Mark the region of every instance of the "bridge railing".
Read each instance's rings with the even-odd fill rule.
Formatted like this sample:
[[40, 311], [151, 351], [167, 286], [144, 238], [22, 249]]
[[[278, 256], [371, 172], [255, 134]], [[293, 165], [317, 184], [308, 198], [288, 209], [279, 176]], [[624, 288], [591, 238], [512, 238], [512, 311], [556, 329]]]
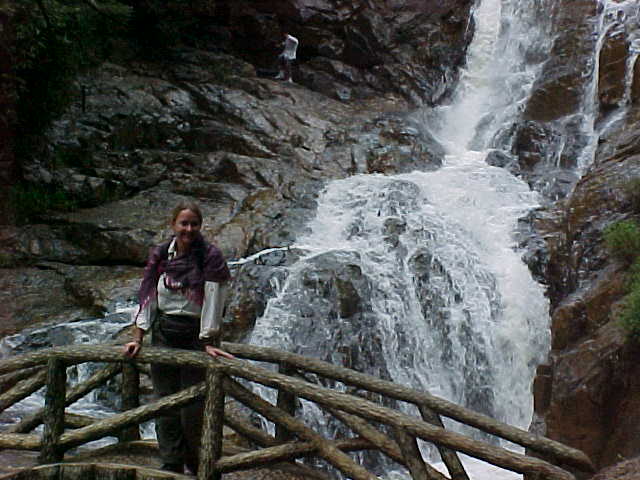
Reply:
[[[41, 350], [6, 359], [0, 363], [0, 412], [46, 385], [44, 409], [29, 415], [0, 435], [0, 448], [38, 450], [40, 463], [58, 463], [69, 449], [106, 436], [117, 436], [121, 442], [139, 439], [139, 424], [201, 397], [206, 398], [198, 479], [219, 478], [222, 473], [251, 468], [308, 456], [320, 457], [341, 471], [347, 477], [359, 480], [375, 480], [375, 476], [346, 454], [351, 451], [377, 449], [407, 468], [413, 479], [443, 480], [448, 478], [423, 460], [417, 444], [417, 438], [436, 444], [452, 480], [469, 480], [456, 452], [461, 452], [506, 469], [527, 474], [537, 474], [546, 479], [573, 480], [573, 475], [560, 466], [569, 466], [585, 471], [593, 471], [593, 465], [584, 453], [555, 441], [503, 423], [435, 396], [323, 361], [273, 349], [242, 344], [226, 343], [222, 347], [235, 355], [238, 359], [212, 358], [201, 352], [166, 349], [145, 346], [134, 360], [124, 359], [121, 346], [101, 345], [75, 345]], [[142, 406], [139, 401], [139, 375], [145, 364], [152, 363], [206, 368], [206, 381]], [[122, 376], [122, 412], [105, 419], [94, 419], [65, 412], [66, 407], [121, 372]], [[348, 439], [327, 439], [294, 416], [298, 397], [315, 403], [347, 426], [358, 436]], [[552, 462], [518, 453], [444, 429], [441, 415], [510, 441], [553, 460]], [[225, 399], [228, 395], [275, 424], [277, 433], [273, 436], [225, 412]], [[262, 448], [229, 456], [222, 457], [222, 429], [223, 423]], [[66, 366], [85, 362], [103, 362], [108, 364], [83, 383], [67, 389]], [[269, 403], [235, 380], [242, 379], [278, 389], [277, 405]], [[369, 400], [372, 394], [416, 405], [420, 414], [419, 418]], [[309, 374], [336, 381], [358, 390], [362, 396], [327, 388], [309, 380]], [[277, 372], [244, 360], [270, 362], [280, 366]], [[30, 432], [41, 423], [45, 424], [42, 436]], [[377, 424], [387, 425], [392, 437], [377, 428]]]

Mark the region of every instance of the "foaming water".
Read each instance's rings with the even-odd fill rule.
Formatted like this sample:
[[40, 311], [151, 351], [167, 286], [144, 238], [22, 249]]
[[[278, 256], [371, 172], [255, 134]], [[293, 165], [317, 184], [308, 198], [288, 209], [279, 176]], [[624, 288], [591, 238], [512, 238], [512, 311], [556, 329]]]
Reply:
[[[436, 394], [525, 428], [531, 417], [530, 383], [535, 366], [543, 360], [548, 339], [547, 304], [540, 286], [534, 282], [514, 247], [511, 234], [519, 217], [536, 204], [536, 197], [524, 184], [500, 169], [487, 166], [480, 155], [469, 154], [464, 161], [435, 172], [415, 172], [398, 176], [364, 175], [330, 183], [319, 200], [318, 216], [309, 224], [309, 233], [300, 239], [298, 248], [308, 251], [291, 269], [285, 283], [257, 323], [250, 342], [330, 359]], [[341, 282], [350, 286], [359, 300], [359, 312], [345, 319], [336, 309], [329, 291]], [[347, 361], [341, 352], [349, 352]]]
[[467, 58], [467, 66], [461, 72], [459, 84], [450, 105], [441, 108], [439, 114], [442, 127], [439, 135], [441, 140], [450, 153], [460, 153], [464, 152], [475, 134], [478, 121], [491, 109], [493, 98], [489, 93], [492, 89], [496, 76], [496, 41], [499, 36], [502, 4], [501, 0], [483, 0], [477, 8], [474, 15], [476, 29], [473, 41], [470, 46]]
[[[532, 418], [531, 385], [536, 366], [544, 361], [549, 347], [548, 306], [543, 290], [531, 277], [512, 236], [519, 219], [538, 205], [538, 197], [527, 185], [503, 169], [490, 166], [485, 162], [491, 141], [500, 130], [508, 129], [526, 100], [538, 67], [524, 64], [524, 46], [542, 51], [549, 46], [543, 31], [534, 29], [534, 6], [522, 0], [482, 0], [475, 12], [476, 32], [457, 91], [451, 104], [431, 111], [415, 113], [447, 149], [443, 168], [435, 172], [417, 172], [393, 176], [361, 175], [330, 183], [319, 197], [317, 214], [295, 246], [305, 252], [293, 265], [257, 324], [250, 341], [332, 361], [443, 397], [526, 430]], [[329, 435], [345, 433], [343, 428], [311, 404], [302, 402], [303, 415], [310, 424]], [[386, 478], [405, 475], [396, 467], [368, 453], [359, 455], [359, 461]], [[521, 477], [467, 458], [466, 465], [479, 479]], [[467, 427], [444, 421], [448, 427], [491, 442], [498, 442]], [[500, 53], [505, 70], [496, 69], [495, 57]], [[432, 449], [422, 445], [425, 456], [436, 458]], [[343, 292], [348, 292], [355, 300], [346, 303]], [[535, 48], [527, 45], [532, 38], [537, 42]]]

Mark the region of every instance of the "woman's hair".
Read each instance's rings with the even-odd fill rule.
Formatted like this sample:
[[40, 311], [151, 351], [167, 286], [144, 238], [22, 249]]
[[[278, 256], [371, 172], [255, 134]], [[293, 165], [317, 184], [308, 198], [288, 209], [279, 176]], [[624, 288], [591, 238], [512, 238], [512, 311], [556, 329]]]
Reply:
[[188, 201], [180, 201], [174, 208], [170, 220], [170, 225], [173, 225], [180, 213], [184, 210], [189, 210], [195, 214], [198, 218], [201, 225], [203, 222], [203, 216], [199, 206], [196, 202]]

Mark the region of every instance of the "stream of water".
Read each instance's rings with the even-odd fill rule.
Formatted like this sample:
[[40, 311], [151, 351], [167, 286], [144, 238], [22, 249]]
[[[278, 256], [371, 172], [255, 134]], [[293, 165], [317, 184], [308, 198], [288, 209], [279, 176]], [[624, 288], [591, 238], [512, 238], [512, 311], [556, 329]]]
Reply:
[[[295, 245], [306, 253], [289, 269], [288, 276], [256, 325], [250, 342], [323, 358], [422, 389], [526, 429], [532, 418], [531, 384], [536, 366], [544, 361], [549, 347], [548, 306], [542, 287], [533, 280], [516, 247], [513, 235], [518, 219], [538, 205], [538, 195], [504, 169], [487, 165], [488, 145], [496, 132], [517, 119], [520, 105], [525, 102], [539, 66], [524, 64], [523, 53], [536, 40], [538, 49], [547, 48], [545, 35], [531, 28], [533, 9], [526, 1], [483, 0], [475, 12], [476, 32], [458, 90], [450, 105], [416, 114], [447, 150], [444, 166], [436, 172], [415, 172], [393, 176], [361, 175], [330, 183], [320, 196], [317, 215]], [[343, 433], [341, 426], [326, 416], [313, 405], [303, 402], [304, 417], [315, 427], [330, 434]], [[350, 289], [359, 303], [350, 316], [336, 306], [333, 290]], [[392, 465], [363, 454], [359, 461], [383, 476], [399, 475]], [[496, 472], [480, 462], [468, 461], [477, 478], [496, 478]], [[479, 433], [450, 422], [447, 427], [478, 437]], [[501, 69], [496, 69], [497, 48], [501, 56]], [[435, 457], [432, 449], [423, 445], [425, 455]], [[501, 478], [518, 478], [515, 474], [504, 472]]]
[[[414, 172], [392, 176], [359, 175], [329, 183], [319, 197], [317, 214], [296, 241], [296, 251], [303, 252], [280, 282], [263, 315], [258, 320], [249, 342], [321, 358], [438, 395], [526, 430], [532, 418], [531, 384], [536, 366], [544, 362], [549, 348], [548, 305], [542, 287], [532, 279], [513, 238], [518, 220], [539, 204], [539, 196], [505, 169], [489, 166], [485, 160], [495, 146], [494, 139], [517, 121], [542, 64], [526, 59], [543, 58], [550, 45], [549, 26], [539, 20], [546, 0], [482, 0], [475, 10], [476, 31], [458, 89], [449, 105], [413, 113], [447, 150], [443, 167], [435, 172]], [[113, 324], [112, 332], [122, 327], [127, 320], [115, 315], [112, 319], [55, 327], [77, 341], [108, 337], [111, 333], [94, 331]], [[312, 404], [302, 402], [302, 413], [309, 424], [331, 436], [345, 431], [340, 424], [328, 418]], [[511, 479], [520, 477], [471, 459], [464, 460], [475, 479]], [[404, 476], [395, 466], [374, 455], [362, 454], [358, 460], [380, 475], [388, 477]], [[102, 415], [99, 399], [92, 397], [74, 407], [85, 414]], [[20, 336], [3, 339], [2, 348], [18, 351]], [[445, 426], [479, 438], [481, 434], [450, 421]], [[424, 455], [438, 461], [433, 448], [422, 444]], [[35, 396], [17, 409], [33, 407], [42, 400]], [[594, 129], [592, 115], [585, 129]], [[77, 372], [77, 377], [85, 377], [89, 372]], [[265, 388], [264, 396], [275, 395]], [[57, 343], [47, 339], [43, 346]]]

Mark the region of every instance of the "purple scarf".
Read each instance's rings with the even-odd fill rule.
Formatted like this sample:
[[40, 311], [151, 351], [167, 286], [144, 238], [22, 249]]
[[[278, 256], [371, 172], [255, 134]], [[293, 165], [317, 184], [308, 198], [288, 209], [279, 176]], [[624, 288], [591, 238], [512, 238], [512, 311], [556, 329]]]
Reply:
[[204, 285], [206, 281], [223, 282], [230, 278], [230, 272], [221, 252], [216, 246], [205, 241], [200, 234], [193, 242], [188, 253], [175, 256], [172, 260], [168, 260], [168, 250], [172, 240], [163, 243], [151, 249], [139, 291], [140, 312], [157, 294], [157, 285], [161, 275], [166, 272], [165, 286], [172, 290], [178, 290], [192, 302], [202, 305], [204, 298]]

